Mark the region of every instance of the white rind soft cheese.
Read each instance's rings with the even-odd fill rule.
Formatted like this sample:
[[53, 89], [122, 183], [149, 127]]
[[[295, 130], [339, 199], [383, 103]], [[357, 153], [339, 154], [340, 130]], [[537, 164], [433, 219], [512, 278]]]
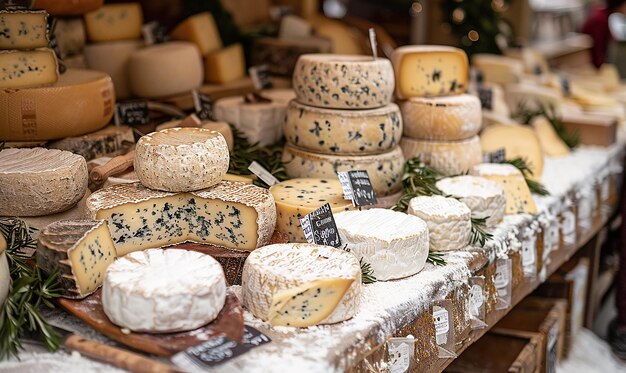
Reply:
[[192, 251], [173, 249], [153, 249], [132, 253], [117, 260], [109, 266], [105, 273], [102, 294], [102, 303], [105, 314], [116, 325], [138, 332], [175, 332], [193, 330], [209, 323], [215, 319], [225, 304], [226, 294], [226, 281], [221, 265], [211, 256]]
[[428, 232], [430, 243], [430, 250], [435, 251], [453, 251], [463, 249], [469, 245], [471, 237], [471, 211], [465, 204], [453, 198], [447, 198], [439, 196], [419, 196], [410, 200], [408, 209], [408, 213], [416, 216], [425, 221], [428, 226]]
[[466, 173], [475, 165], [480, 163], [482, 160], [481, 141], [477, 135], [469, 139], [457, 141], [441, 141], [415, 140], [407, 137], [403, 137], [400, 144], [405, 158], [410, 159], [416, 157], [420, 157], [421, 161], [429, 165], [437, 170], [444, 175], [454, 175]]
[[229, 151], [225, 138], [218, 132], [200, 128], [172, 128], [148, 134], [140, 138], [135, 148], [134, 169], [140, 182], [148, 188], [173, 192], [183, 192], [204, 189], [219, 183], [228, 170], [229, 164]]
[[412, 215], [386, 209], [372, 209], [361, 211], [347, 211], [334, 215], [335, 220], [342, 243], [358, 259], [370, 265], [377, 280], [384, 281], [397, 279], [413, 275], [421, 271], [425, 264], [429, 249], [428, 227], [422, 219]]

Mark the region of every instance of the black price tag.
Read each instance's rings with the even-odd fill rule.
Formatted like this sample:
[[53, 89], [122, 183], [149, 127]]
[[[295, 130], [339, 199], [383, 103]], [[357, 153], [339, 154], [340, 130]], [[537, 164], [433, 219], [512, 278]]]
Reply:
[[375, 205], [377, 201], [369, 176], [366, 170], [351, 170], [353, 171], [338, 172], [338, 177], [342, 185], [344, 193], [344, 198], [347, 199], [352, 200], [354, 206], [364, 206]]
[[305, 237], [309, 243], [337, 247], [337, 248], [341, 246], [341, 242], [336, 224], [329, 204], [327, 203], [300, 219], [301, 224]]
[[264, 65], [253, 66], [248, 69], [250, 75], [254, 85], [255, 89], [260, 90], [273, 88], [273, 84], [271, 80], [269, 66], [266, 64], [262, 64]]
[[12, 11], [27, 10], [31, 7], [32, 1], [33, 0], [0, 0], [0, 10], [7, 10]]
[[493, 108], [493, 90], [489, 88], [484, 88], [482, 87], [478, 89], [478, 96], [480, 100], [482, 108], [488, 110], [492, 110]]
[[145, 44], [148, 45], [163, 43], [169, 40], [168, 32], [167, 28], [156, 21], [152, 21], [142, 26], [142, 34]]
[[534, 75], [539, 76], [543, 74], [543, 71], [541, 65], [537, 64], [536, 64], [533, 69]]
[[197, 116], [202, 120], [212, 120], [213, 118], [212, 100], [205, 94], [196, 90], [193, 90], [192, 93], [195, 111]]
[[116, 104], [115, 117], [115, 124], [119, 125], [123, 124], [128, 125], [135, 125], [148, 124], [150, 121], [148, 106], [147, 101], [143, 100], [133, 101]]
[[566, 96], [570, 96], [571, 94], [571, 87], [569, 79], [565, 77], [560, 77], [561, 87], [564, 95]]
[[505, 161], [506, 159], [506, 153], [505, 148], [500, 148], [495, 151], [491, 152], [483, 153], [483, 162], [486, 163], [501, 163]]

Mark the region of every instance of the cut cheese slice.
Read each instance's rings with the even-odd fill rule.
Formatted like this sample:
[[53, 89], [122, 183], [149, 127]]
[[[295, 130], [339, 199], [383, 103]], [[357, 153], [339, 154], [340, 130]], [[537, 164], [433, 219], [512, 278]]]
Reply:
[[411, 199], [409, 203], [407, 213], [418, 217], [425, 221], [428, 227], [428, 234], [431, 251], [453, 251], [462, 249], [468, 246], [470, 243], [472, 227], [471, 220], [471, 211], [465, 204], [453, 198], [447, 198], [439, 196], [420, 196]]
[[518, 60], [510, 57], [488, 54], [474, 54], [471, 61], [473, 67], [480, 71], [483, 81], [486, 82], [498, 84], [506, 84], [519, 82], [524, 74], [524, 65], [521, 60]]
[[128, 63], [129, 82], [131, 91], [137, 96], [151, 98], [169, 96], [193, 90], [202, 84], [203, 76], [202, 58], [197, 48], [194, 44], [186, 42], [169, 42], [161, 44], [157, 44], [135, 51], [131, 56]]
[[0, 89], [5, 88], [25, 88], [53, 84], [59, 79], [57, 59], [54, 53], [51, 49], [42, 48], [42, 49], [30, 51], [21, 51], [17, 50], [7, 51], [0, 51]]
[[10, 271], [7, 258], [6, 253], [7, 244], [3, 234], [0, 234], [0, 307], [2, 307], [8, 295], [11, 288], [11, 280]]
[[505, 99], [504, 91], [500, 85], [491, 83], [481, 83], [469, 89], [472, 94], [480, 98], [483, 112], [492, 113], [508, 118], [511, 115]]
[[341, 183], [336, 179], [297, 178], [278, 183], [269, 189], [273, 196], [276, 203], [277, 215], [276, 230], [280, 232], [285, 233], [289, 236], [289, 242], [307, 242], [301, 226], [300, 219], [312, 212], [326, 203], [330, 204], [331, 210], [334, 214], [339, 212], [349, 210], [353, 208], [351, 200], [344, 199]]
[[400, 103], [404, 124], [404, 136], [415, 139], [452, 141], [468, 139], [475, 136], [480, 130], [482, 123], [482, 112], [480, 100], [475, 96], [466, 94], [456, 96], [429, 98], [412, 98]]
[[54, 28], [54, 33], [61, 55], [64, 59], [71, 56], [77, 55], [82, 53], [86, 42], [86, 32], [82, 18], [57, 18]]
[[85, 159], [81, 156], [64, 151], [39, 148], [31, 149], [7, 149], [0, 151], [0, 216], [39, 216], [52, 214], [67, 210], [72, 207], [84, 196], [87, 189], [88, 174]]
[[429, 249], [429, 238], [428, 227], [424, 221], [414, 216], [392, 210], [375, 208], [370, 210], [341, 212], [335, 215], [335, 221], [342, 244], [359, 260], [370, 265], [377, 280], [384, 281], [397, 279], [413, 275], [421, 271], [425, 264]]
[[103, 129], [83, 136], [71, 137], [49, 143], [47, 147], [51, 149], [56, 149], [68, 151], [83, 156], [87, 161], [104, 156], [112, 157], [124, 153], [130, 149], [135, 142], [132, 128], [127, 126], [119, 125], [111, 125]]
[[548, 120], [548, 119], [542, 116], [543, 117], [537, 117], [530, 123], [535, 130], [543, 151], [547, 157], [560, 157], [570, 155], [570, 149], [565, 143], [557, 134], [554, 127]]
[[214, 19], [211, 13], [207, 12], [196, 14], [188, 18], [174, 28], [170, 35], [173, 40], [180, 40], [194, 43], [198, 48], [201, 54], [205, 55], [208, 53], [222, 48], [222, 42]]
[[[359, 305], [362, 288], [360, 266], [358, 260], [348, 252], [335, 248], [310, 244], [278, 244], [264, 247], [253, 251], [248, 257], [244, 265], [242, 276], [242, 292], [243, 304], [253, 315], [274, 325], [303, 327], [340, 322], [353, 317]], [[295, 312], [283, 312], [292, 310]]]
[[366, 110], [343, 110], [318, 108], [300, 104], [294, 100], [289, 103], [283, 128], [287, 141], [308, 151], [324, 154], [347, 155], [357, 155], [378, 154], [390, 150], [398, 145], [402, 134], [402, 118], [398, 105], [390, 104], [381, 108]]
[[173, 192], [181, 192], [198, 190], [211, 187], [219, 183], [228, 170], [229, 164], [229, 154], [227, 144], [223, 136], [218, 132], [197, 128], [172, 128], [148, 134], [140, 138], [135, 148], [134, 169], [141, 183], [148, 188]]
[[33, 0], [32, 9], [43, 9], [53, 16], [75, 16], [84, 14], [97, 9], [103, 6], [105, 0]]
[[118, 3], [116, 4], [107, 4], [94, 11], [87, 13], [84, 17], [87, 34], [89, 39], [93, 42], [97, 42], [138, 39], [141, 38], [142, 27], [143, 23], [143, 15], [140, 3]]
[[317, 178], [335, 178], [338, 171], [362, 170], [367, 171], [374, 190], [377, 196], [384, 196], [393, 194], [401, 189], [404, 160], [399, 146], [388, 152], [369, 156], [340, 156], [316, 154], [304, 151], [287, 143], [284, 149], [282, 159], [287, 175], [292, 178], [312, 177]]
[[332, 47], [331, 53], [345, 55], [356, 55], [369, 52], [369, 49], [364, 51], [362, 45], [362, 39], [360, 39], [358, 33], [354, 32], [351, 27], [343, 22], [342, 20], [329, 18], [318, 14], [319, 8], [318, 0], [295, 1], [290, 3], [301, 9], [299, 15], [306, 19], [311, 23], [315, 35], [330, 40]]
[[404, 46], [396, 49], [393, 53], [391, 58], [394, 66], [396, 81], [396, 97], [400, 99], [415, 97], [432, 97], [462, 94], [468, 89], [469, 77], [468, 57], [462, 49], [444, 46]]
[[234, 44], [221, 50], [210, 52], [205, 56], [205, 81], [209, 83], [215, 83], [222, 84], [232, 82], [245, 76], [245, 62], [243, 48], [241, 44]]
[[11, 141], [49, 140], [82, 135], [99, 130], [108, 124], [113, 114], [115, 99], [111, 78], [107, 75], [98, 71], [69, 69], [61, 75], [58, 82], [50, 86], [24, 89], [0, 89], [0, 139]]
[[444, 175], [456, 175], [468, 172], [475, 165], [482, 161], [481, 143], [477, 135], [469, 139], [458, 141], [438, 141], [414, 140], [403, 136], [400, 144], [405, 158], [410, 159], [416, 157], [420, 157], [421, 161], [431, 166]]
[[540, 179], [543, 171], [544, 157], [542, 148], [536, 133], [531, 127], [519, 125], [492, 125], [484, 130], [481, 134], [480, 141], [483, 153], [494, 152], [501, 149], [505, 149], [505, 159], [510, 160], [520, 157], [525, 159], [533, 173], [532, 177], [535, 181]]
[[87, 201], [88, 218], [107, 219], [118, 255], [125, 255], [129, 252], [189, 241], [210, 244], [240, 250], [253, 250], [268, 243], [275, 227], [276, 211], [274, 199], [268, 190], [252, 185], [236, 182], [223, 181], [212, 188], [186, 193], [171, 193], [151, 190], [138, 183], [113, 185], [93, 193]]
[[84, 54], [87, 66], [91, 69], [102, 71], [111, 76], [114, 86], [117, 99], [127, 98], [131, 96], [129, 85], [129, 79], [128, 62], [131, 55], [136, 51], [143, 47], [144, 43], [140, 40], [125, 40], [123, 41], [118, 41], [95, 43], [87, 45], [84, 50]]
[[530, 191], [522, 174], [517, 168], [509, 164], [490, 164], [486, 163], [475, 166], [471, 171], [473, 175], [480, 176], [499, 183], [504, 190], [506, 197], [506, 214], [522, 214], [520, 213], [537, 214], [536, 206]]
[[47, 21], [48, 15], [46, 11], [0, 11], [0, 45], [0, 49], [30, 49], [47, 47], [49, 42]]
[[540, 109], [542, 107], [547, 110], [554, 109], [558, 115], [561, 111], [561, 106], [563, 102], [563, 97], [559, 91], [551, 88], [534, 84], [524, 83], [519, 84], [510, 84], [505, 86], [507, 105], [512, 113], [519, 113], [522, 109], [531, 111]]
[[94, 292], [101, 286], [107, 267], [115, 260], [117, 256], [106, 222], [94, 220], [61, 220], [47, 226], [40, 232], [37, 250], [37, 265], [47, 274], [51, 274], [58, 270], [61, 286], [61, 295], [68, 298], [83, 298]]
[[394, 86], [393, 68], [389, 60], [382, 58], [374, 59], [370, 56], [319, 54], [306, 54], [300, 56], [296, 64], [293, 76], [293, 85], [299, 103], [318, 107], [336, 109], [371, 109], [385, 106], [391, 102]]

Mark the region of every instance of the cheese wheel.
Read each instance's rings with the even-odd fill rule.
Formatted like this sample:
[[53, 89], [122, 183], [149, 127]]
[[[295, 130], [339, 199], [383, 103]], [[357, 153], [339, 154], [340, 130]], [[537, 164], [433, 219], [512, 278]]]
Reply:
[[125, 40], [123, 41], [117, 41], [96, 43], [87, 45], [84, 50], [84, 54], [87, 65], [90, 69], [103, 71], [112, 78], [116, 95], [119, 100], [131, 96], [129, 85], [129, 81], [128, 62], [131, 55], [137, 50], [143, 47], [143, 41], [139, 40]]
[[400, 103], [404, 124], [404, 136], [416, 139], [453, 141], [471, 138], [479, 132], [482, 124], [482, 112], [480, 100], [476, 97], [468, 94], [463, 94], [456, 96], [429, 98], [412, 98]]
[[532, 214], [537, 214], [537, 209], [533, 198], [523, 175], [516, 167], [509, 164], [494, 164], [484, 163], [475, 166], [471, 171], [471, 174], [485, 178], [499, 183], [505, 192], [506, 200], [506, 214], [519, 214], [523, 213]]
[[295, 67], [293, 77], [293, 86], [296, 93], [298, 102], [316, 107], [342, 109], [370, 109], [385, 106], [391, 102], [394, 88], [394, 78], [392, 65], [389, 60], [382, 58], [374, 59], [370, 56], [350, 55], [312, 54], [300, 55]]
[[52, 49], [44, 48], [36, 50], [23, 51], [17, 50], [0, 50], [0, 89], [13, 88], [26, 88], [52, 84], [58, 81], [59, 76], [56, 55]]
[[496, 124], [487, 128], [481, 133], [480, 142], [482, 151], [486, 153], [504, 149], [506, 159], [511, 160], [515, 158], [524, 158], [527, 162], [529, 167], [533, 173], [532, 177], [535, 181], [540, 179], [543, 171], [544, 161], [544, 156], [541, 144], [536, 133], [531, 126]]
[[316, 154], [302, 150], [288, 143], [284, 149], [282, 159], [287, 175], [292, 178], [308, 177], [319, 178], [335, 178], [338, 171], [362, 170], [367, 171], [374, 190], [377, 196], [384, 196], [393, 194], [401, 189], [404, 161], [401, 149], [397, 147], [388, 152], [375, 155], [361, 156], [343, 156]]
[[67, 210], [72, 207], [84, 196], [87, 189], [88, 174], [86, 161], [83, 157], [64, 151], [40, 148], [31, 149], [7, 149], [0, 151], [0, 216], [39, 216], [52, 214]]
[[414, 140], [403, 136], [400, 144], [405, 158], [410, 159], [416, 157], [420, 157], [421, 161], [431, 166], [444, 175], [455, 175], [465, 173], [475, 165], [482, 161], [481, 143], [478, 136], [475, 136], [470, 139], [452, 142], [420, 140]]
[[294, 100], [289, 103], [285, 122], [283, 128], [287, 141], [308, 151], [324, 154], [349, 155], [355, 155], [378, 154], [392, 149], [397, 146], [402, 135], [402, 119], [398, 106], [393, 103], [378, 109], [362, 110], [346, 110], [324, 109], [300, 104]]
[[139, 39], [142, 35], [143, 16], [140, 2], [132, 2], [130, 3], [123, 3], [107, 4], [95, 10], [84, 15], [85, 26], [89, 40], [96, 42]]
[[340, 322], [352, 318], [357, 311], [362, 290], [361, 277], [361, 270], [358, 260], [351, 254], [343, 250], [331, 247], [309, 244], [297, 243], [295, 244], [276, 244], [257, 249], [249, 255], [244, 265], [242, 276], [242, 297], [244, 306], [255, 316], [276, 326], [286, 326], [303, 327]]
[[76, 16], [84, 14], [97, 9], [103, 6], [105, 0], [33, 0], [32, 7], [34, 9], [45, 9], [50, 15], [57, 16]]
[[106, 126], [112, 117], [115, 104], [115, 97], [111, 78], [103, 73], [89, 70], [69, 69], [61, 75], [58, 82], [50, 86], [24, 89], [0, 89], [0, 139], [14, 141], [50, 140], [66, 137], [77, 136], [96, 131]]
[[210, 187], [219, 183], [228, 170], [229, 162], [229, 156], [227, 144], [223, 136], [219, 132], [197, 128], [172, 128], [148, 134], [140, 138], [135, 148], [134, 169], [141, 183], [148, 188], [173, 192], [181, 192], [198, 190]]
[[[227, 143], [229, 151], [232, 151], [234, 146], [234, 137], [233, 132], [231, 126], [227, 122], [221, 121], [202, 121], [198, 128], [203, 128], [221, 133], [224, 137]], [[170, 128], [180, 127], [182, 120], [175, 120], [166, 122], [156, 126], [156, 131], [159, 131]]]
[[519, 82], [524, 74], [524, 66], [522, 61], [512, 58], [503, 56], [488, 54], [474, 54], [472, 57], [472, 66], [476, 68], [481, 73], [483, 81], [498, 84], [506, 84]]
[[107, 268], [104, 278], [102, 293], [102, 306], [107, 317], [116, 325], [137, 332], [176, 332], [193, 330], [207, 324], [215, 319], [224, 306], [226, 297], [226, 283], [224, 273], [220, 264], [210, 256], [198, 252], [174, 249], [150, 249], [129, 254], [117, 260]]
[[4, 236], [0, 233], [0, 307], [2, 307], [8, 295], [11, 288], [11, 279], [10, 272], [6, 255], [7, 244]]
[[391, 59], [395, 70], [396, 88], [395, 92], [397, 98], [402, 99], [413, 97], [432, 97], [454, 95], [463, 93], [468, 89], [469, 77], [469, 69], [467, 55], [461, 49], [445, 46], [412, 46], [398, 47], [392, 54]]
[[154, 45], [135, 51], [131, 56], [128, 63], [128, 69], [130, 88], [135, 95], [142, 97], [151, 98], [175, 95], [193, 90], [202, 84], [203, 78], [203, 71], [202, 58], [195, 44], [184, 42], [169, 42]]

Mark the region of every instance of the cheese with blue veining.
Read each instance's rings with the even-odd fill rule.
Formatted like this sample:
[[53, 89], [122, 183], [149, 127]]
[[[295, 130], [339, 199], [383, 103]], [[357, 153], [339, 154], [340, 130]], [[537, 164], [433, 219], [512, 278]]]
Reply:
[[46, 11], [0, 11], [0, 49], [30, 49], [47, 47], [49, 42], [47, 21], [48, 15]]

